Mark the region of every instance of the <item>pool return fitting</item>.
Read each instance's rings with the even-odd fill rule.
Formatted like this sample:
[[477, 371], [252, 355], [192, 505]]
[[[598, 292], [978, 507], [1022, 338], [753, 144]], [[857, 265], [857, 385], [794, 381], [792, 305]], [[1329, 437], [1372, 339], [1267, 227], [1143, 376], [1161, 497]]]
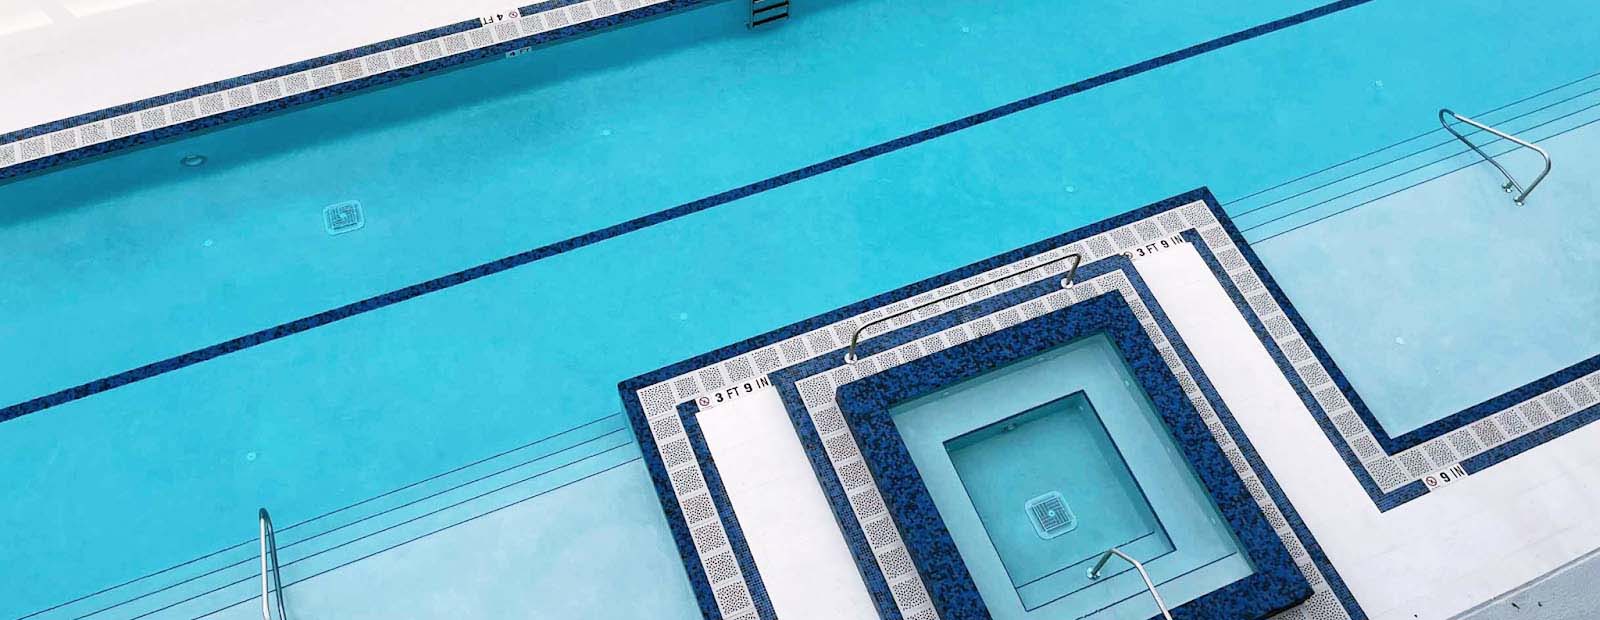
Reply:
[[[1438, 114], [1441, 125], [1458, 140], [1462, 142], [1497, 169], [1507, 180], [1502, 189], [1507, 193], [1515, 193], [1513, 200], [1518, 205], [1523, 205], [1527, 197], [1546, 177], [1551, 171], [1552, 159], [1546, 150], [1534, 144], [1467, 117], [1459, 115], [1448, 109], [1441, 109]], [[1450, 122], [1451, 118], [1536, 152], [1542, 157], [1544, 164], [1542, 170], [1529, 186], [1524, 189], [1507, 170], [1492, 156], [1487, 153], [1461, 133], [1457, 132]]]
[[1100, 555], [1096, 564], [1087, 571], [1088, 579], [1095, 580], [1099, 579], [1101, 571], [1111, 556], [1115, 555], [1130, 563], [1138, 571], [1161, 613], [1165, 620], [1174, 620], [1166, 604], [1160, 595], [1142, 563], [1129, 556], [1116, 547], [1112, 547]]
[[258, 512], [260, 532], [261, 574], [262, 593], [261, 597], [263, 620], [274, 620], [271, 603], [275, 600], [277, 611], [277, 620], [287, 620], [282, 593], [282, 585], [274, 529], [268, 510], [263, 507]]
[[892, 315], [871, 321], [856, 330], [853, 334], [844, 358], [846, 363], [853, 364], [857, 362], [856, 350], [861, 336], [867, 329], [885, 322], [911, 314], [990, 285], [1049, 267], [1063, 261], [1070, 260], [1071, 265], [1067, 274], [1061, 281], [1062, 288], [1069, 288], [1073, 285], [1076, 273], [1082, 258], [1080, 254], [1072, 253], [979, 285], [970, 287]]

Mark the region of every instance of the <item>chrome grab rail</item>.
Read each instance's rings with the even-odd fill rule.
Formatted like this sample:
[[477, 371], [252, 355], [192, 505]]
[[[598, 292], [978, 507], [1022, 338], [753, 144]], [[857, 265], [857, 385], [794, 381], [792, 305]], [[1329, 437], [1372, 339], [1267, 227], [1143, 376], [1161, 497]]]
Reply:
[[274, 530], [269, 513], [264, 507], [258, 511], [260, 530], [262, 605], [263, 620], [273, 620], [270, 602], [276, 600], [279, 620], [287, 620], [282, 594], [282, 585]]
[[[1519, 205], [1523, 205], [1527, 197], [1546, 177], [1552, 169], [1552, 160], [1546, 150], [1534, 144], [1467, 117], [1462, 116], [1448, 109], [1441, 109], [1438, 114], [1442, 126], [1457, 139], [1465, 144], [1485, 160], [1495, 167], [1508, 181], [1501, 188], [1508, 193], [1517, 192], [1513, 202]], [[1452, 127], [1447, 117], [1452, 117], [1459, 121], [1536, 152], [1544, 159], [1544, 168], [1525, 190], [1500, 163], [1467, 138]]]
[[1163, 617], [1167, 620], [1174, 620], [1166, 604], [1160, 595], [1142, 563], [1129, 556], [1116, 547], [1112, 547], [1100, 555], [1098, 561], [1087, 573], [1088, 579], [1095, 580], [1100, 577], [1099, 573], [1112, 555], [1119, 557], [1128, 562], [1137, 570], [1155, 601]]
[[1061, 282], [1062, 288], [1069, 288], [1072, 284], [1081, 261], [1081, 255], [1074, 253], [1007, 275], [998, 279], [965, 289], [901, 312], [869, 322], [856, 330], [852, 336], [845, 358], [845, 363], [854, 364], [858, 359], [855, 353], [860, 337], [864, 331], [874, 326], [941, 303], [983, 287], [1038, 270], [1071, 258], [1072, 264], [1067, 275]]

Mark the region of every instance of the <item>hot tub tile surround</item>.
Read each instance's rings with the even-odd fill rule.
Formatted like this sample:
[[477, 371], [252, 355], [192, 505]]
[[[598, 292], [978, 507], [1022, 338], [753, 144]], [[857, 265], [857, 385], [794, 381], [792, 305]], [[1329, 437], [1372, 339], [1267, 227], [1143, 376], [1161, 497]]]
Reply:
[[0, 182], [61, 165], [202, 130], [475, 61], [499, 57], [527, 48], [700, 4], [708, 0], [551, 0], [508, 10], [492, 18], [473, 19], [369, 45], [20, 130], [0, 135]]
[[[679, 363], [621, 384], [622, 397], [647, 454], [659, 448], [648, 422], [691, 400], [704, 407], [763, 388], [775, 371], [823, 356], [839, 356], [857, 327], [946, 295], [971, 289], [953, 300], [866, 330], [863, 351], [871, 352], [900, 336], [896, 332], [931, 319], [983, 311], [995, 316], [963, 326], [963, 342], [1016, 323], [1035, 301], [1055, 299], [1038, 287], [1019, 299], [1016, 292], [1060, 273], [1048, 268], [1028, 277], [1005, 279], [1007, 275], [1074, 252], [1084, 255], [1087, 264], [1123, 254], [1134, 258], [1172, 243], [1174, 237], [1194, 248], [1242, 314], [1374, 505], [1383, 512], [1425, 496], [1431, 488], [1424, 482], [1434, 472], [1458, 465], [1474, 473], [1600, 418], [1600, 355], [1449, 418], [1450, 426], [1433, 429], [1402, 452], [1391, 452], [1375, 434], [1353, 389], [1208, 191], [1200, 189], [968, 266]], [[1323, 618], [1365, 617], [1230, 414], [1196, 402], [1212, 433], [1317, 593], [1304, 604], [1280, 617]], [[1175, 372], [1181, 385], [1211, 389], [1185, 372]], [[930, 606], [921, 611], [884, 617], [935, 617]], [[919, 347], [947, 346], [939, 339], [924, 335]], [[842, 384], [855, 379], [854, 370], [836, 369]], [[876, 371], [880, 361], [869, 356], [861, 367]], [[1014, 305], [1016, 312], [992, 311], [995, 303]], [[695, 560], [684, 555], [689, 572], [703, 571]], [[676, 504], [677, 498], [664, 491], [662, 505]], [[652, 466], [653, 475], [667, 477], [667, 470]]]
[[[1255, 566], [1258, 572], [1174, 609], [1176, 617], [1215, 618], [1262, 617], [1300, 603], [1313, 594], [1309, 584], [1222, 451], [1120, 292], [1110, 292], [840, 386], [835, 401], [888, 505], [889, 517], [898, 525], [915, 562], [945, 618], [980, 617], [986, 608], [889, 413], [891, 407], [1084, 337], [1102, 333], [1109, 336], [1173, 434], [1182, 453], [1196, 471]], [[775, 374], [775, 382], [799, 425], [808, 409], [793, 379], [820, 370], [805, 364]], [[1149, 311], [1159, 312], [1151, 301]]]
[[[946, 302], [865, 330], [864, 353], [895, 345], [920, 356], [946, 347], [945, 335], [930, 333], [935, 325], [958, 323], [950, 337], [962, 343], [1052, 310], [1051, 305], [1081, 301], [1097, 294], [1100, 284], [1092, 274], [1101, 260], [1121, 261], [1145, 248], [1168, 247], [1186, 231], [1214, 229], [1223, 215], [1209, 192], [1200, 189], [977, 263], [673, 365], [620, 384], [624, 404], [645, 451], [669, 520], [683, 512], [683, 499], [672, 492], [672, 479], [702, 465], [693, 461], [665, 467], [660, 456], [674, 438], [657, 437], [652, 423], [687, 403], [690, 412], [764, 389], [775, 371], [826, 355], [838, 357], [857, 327], [949, 294], [962, 293]], [[1366, 617], [1340, 577], [1226, 409], [1212, 408], [1207, 399], [1196, 404], [1209, 430], [1314, 590], [1310, 600], [1278, 617], [1323, 620]], [[883, 581], [881, 571], [857, 559], [883, 617], [925, 620], [940, 617], [930, 603], [919, 575]], [[1063, 269], [1046, 267], [1024, 277], [1006, 277], [1070, 253], [1080, 253], [1088, 264], [1079, 272], [1081, 284], [1066, 292], [1054, 284]], [[849, 526], [842, 517], [840, 524], [855, 545], [866, 539], [889, 550], [902, 545], [897, 528]], [[874, 373], [883, 359], [873, 354], [854, 367], [832, 370], [841, 383], [855, 380], [858, 372]], [[1176, 374], [1182, 387], [1216, 395], [1210, 385], [1183, 372]], [[700, 530], [676, 526], [680, 549], [693, 549]], [[682, 554], [691, 579], [703, 579], [704, 570], [696, 555]], [[1109, 275], [1109, 287], [1136, 297], [1127, 277]], [[713, 599], [707, 618], [740, 617], [715, 608]], [[824, 410], [821, 426], [844, 423]], [[1143, 301], [1128, 303], [1143, 321]], [[854, 442], [835, 442], [836, 450], [851, 450]], [[1165, 337], [1152, 332], [1152, 342], [1165, 342]], [[711, 498], [727, 507], [727, 497]], [[993, 313], [970, 321], [979, 312]], [[748, 606], [730, 611], [746, 613]]]

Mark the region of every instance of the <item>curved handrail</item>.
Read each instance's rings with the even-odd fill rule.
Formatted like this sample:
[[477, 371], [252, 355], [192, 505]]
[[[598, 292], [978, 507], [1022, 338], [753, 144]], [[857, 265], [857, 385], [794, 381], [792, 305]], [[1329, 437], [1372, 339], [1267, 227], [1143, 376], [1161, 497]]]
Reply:
[[1158, 592], [1143, 564], [1114, 546], [1100, 555], [1096, 564], [1088, 570], [1087, 577], [1092, 580], [1098, 579], [1100, 572], [1111, 556], [1115, 555], [1130, 563], [1137, 570], [1155, 601], [1163, 617], [1167, 620], [1174, 620], [1166, 604]]
[[262, 603], [263, 620], [273, 620], [270, 602], [276, 600], [279, 620], [288, 620], [283, 604], [282, 587], [274, 528], [268, 511], [263, 507], [258, 512], [260, 532]]
[[872, 321], [857, 329], [853, 334], [844, 359], [846, 363], [854, 364], [858, 359], [855, 353], [861, 334], [871, 327], [944, 302], [983, 287], [1041, 269], [1067, 259], [1073, 260], [1067, 276], [1060, 282], [1063, 288], [1071, 287], [1082, 258], [1080, 254], [1072, 253], [979, 285], [973, 286], [895, 314]]
[[[1515, 188], [1517, 195], [1513, 198], [1516, 204], [1523, 205], [1527, 197], [1546, 177], [1552, 169], [1552, 161], [1547, 151], [1536, 145], [1445, 108], [1439, 111], [1439, 118], [1442, 126], [1457, 139], [1464, 143], [1481, 157], [1492, 165], [1507, 179], [1507, 183], [1501, 187], [1509, 194]], [[1537, 152], [1544, 160], [1543, 170], [1525, 190], [1508, 171], [1501, 164], [1475, 144], [1453, 128], [1449, 122], [1447, 116]]]

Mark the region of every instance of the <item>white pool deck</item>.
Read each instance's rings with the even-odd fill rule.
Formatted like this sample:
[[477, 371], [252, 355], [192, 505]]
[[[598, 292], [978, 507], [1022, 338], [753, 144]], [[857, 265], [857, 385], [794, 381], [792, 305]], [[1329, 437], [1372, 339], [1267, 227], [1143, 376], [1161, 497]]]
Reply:
[[[1465, 612], [1600, 547], [1600, 524], [1592, 518], [1600, 509], [1600, 429], [1589, 425], [1388, 512], [1379, 512], [1193, 248], [1185, 246], [1137, 261], [1138, 269], [1257, 450], [1366, 613], [1373, 619], [1444, 619]], [[708, 444], [780, 617], [876, 618], [861, 581], [824, 586], [818, 573], [854, 575], [848, 553], [774, 388], [701, 415]]]
[[309, 0], [234, 0], [224, 3], [195, 0], [0, 0], [0, 82], [5, 83], [0, 114], [0, 134], [439, 27], [514, 7], [519, 3], [489, 0], [462, 0], [451, 2], [404, 2], [400, 0], [342, 0], [334, 3]]

